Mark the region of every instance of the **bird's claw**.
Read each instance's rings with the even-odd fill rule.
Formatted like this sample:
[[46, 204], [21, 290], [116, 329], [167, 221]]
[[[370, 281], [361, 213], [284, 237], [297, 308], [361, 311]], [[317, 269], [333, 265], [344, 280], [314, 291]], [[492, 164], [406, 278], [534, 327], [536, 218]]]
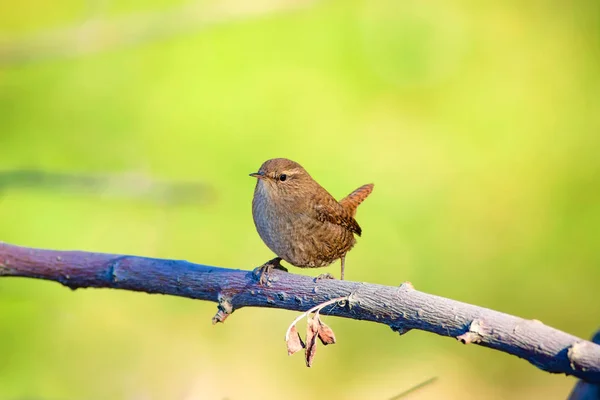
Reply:
[[267, 284], [268, 282], [268, 276], [272, 269], [273, 268], [269, 265], [265, 265], [258, 267], [254, 270], [253, 274], [256, 279], [261, 286]]
[[316, 282], [320, 280], [327, 279], [335, 279], [335, 278], [332, 274], [328, 273], [323, 273], [316, 277], [314, 280]]
[[253, 276], [258, 280], [259, 285], [264, 285], [268, 284], [269, 280], [269, 275], [273, 269], [283, 270], [282, 271], [288, 272], [287, 268], [283, 267], [280, 262], [281, 262], [281, 258], [276, 258], [267, 262], [261, 266], [256, 268], [253, 272]]

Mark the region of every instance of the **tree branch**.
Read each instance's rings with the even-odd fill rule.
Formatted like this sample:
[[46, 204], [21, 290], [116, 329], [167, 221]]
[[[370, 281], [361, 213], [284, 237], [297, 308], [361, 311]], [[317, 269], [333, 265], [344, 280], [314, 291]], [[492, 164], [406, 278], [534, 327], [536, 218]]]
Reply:
[[251, 271], [235, 270], [195, 264], [184, 261], [73, 251], [60, 251], [25, 248], [0, 242], [0, 276], [13, 276], [52, 280], [74, 289], [85, 287], [110, 288], [165, 294], [216, 302], [219, 309], [212, 322], [222, 322], [235, 310], [245, 307], [264, 307], [303, 311], [329, 300], [340, 297], [350, 297], [343, 307], [337, 304], [323, 308], [323, 314], [382, 323], [402, 334], [414, 328], [458, 339], [464, 344], [472, 343], [498, 350], [523, 358], [543, 370], [554, 373], [564, 373], [592, 383], [600, 383], [600, 346], [545, 325], [540, 321], [523, 319], [495, 311], [417, 291], [408, 282], [396, 287], [354, 282], [324, 279], [316, 281], [310, 277], [277, 271], [272, 272], [266, 285], [260, 286]]
[[313, 0], [288, 1], [269, 0], [258, 2], [230, 1], [211, 3], [200, 1], [187, 2], [181, 6], [166, 10], [140, 12], [109, 18], [94, 16], [82, 21], [78, 21], [71, 26], [45, 31], [27, 39], [23, 39], [12, 42], [0, 41], [0, 65], [18, 65], [32, 62], [73, 57], [133, 46], [152, 41], [162, 40], [219, 24], [260, 17], [280, 12], [293, 12], [312, 5]]
[[[579, 380], [570, 394], [567, 400], [600, 400], [600, 384], [595, 384], [591, 383], [581, 380]], [[592, 342], [600, 345], [600, 330], [598, 330], [592, 338]]]
[[94, 175], [74, 174], [36, 170], [9, 170], [0, 172], [0, 195], [13, 189], [38, 189], [64, 193], [95, 194], [104, 198], [110, 197], [140, 200], [154, 202], [163, 205], [206, 204], [214, 198], [214, 193], [208, 185], [192, 181], [186, 182], [158, 181], [144, 174], [132, 173], [109, 175]]

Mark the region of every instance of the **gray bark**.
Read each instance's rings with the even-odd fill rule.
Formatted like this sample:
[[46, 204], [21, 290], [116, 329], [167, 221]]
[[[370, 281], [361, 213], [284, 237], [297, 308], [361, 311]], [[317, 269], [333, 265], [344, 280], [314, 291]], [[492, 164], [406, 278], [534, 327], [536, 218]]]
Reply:
[[[584, 381], [585, 380], [579, 380], [567, 400], [600, 400], [600, 384], [596, 384]], [[593, 343], [600, 344], [600, 330], [598, 330], [592, 339]]]
[[0, 276], [24, 277], [56, 281], [73, 289], [90, 287], [120, 289], [165, 294], [210, 301], [218, 303], [218, 312], [213, 318], [213, 323], [222, 322], [235, 310], [245, 307], [264, 307], [303, 311], [328, 300], [340, 297], [350, 297], [344, 304], [335, 304], [322, 310], [323, 314], [382, 323], [402, 334], [414, 328], [457, 339], [466, 344], [471, 343], [505, 352], [524, 359], [541, 369], [553, 373], [572, 375], [591, 383], [600, 383], [600, 346], [588, 341], [550, 327], [537, 320], [527, 320], [492, 310], [421, 292], [414, 289], [409, 282], [396, 287], [374, 284], [325, 279], [316, 281], [312, 278], [276, 270], [271, 273], [266, 285], [259, 285], [252, 271], [226, 269], [183, 261], [76, 251], [60, 251], [26, 248], [0, 242]]

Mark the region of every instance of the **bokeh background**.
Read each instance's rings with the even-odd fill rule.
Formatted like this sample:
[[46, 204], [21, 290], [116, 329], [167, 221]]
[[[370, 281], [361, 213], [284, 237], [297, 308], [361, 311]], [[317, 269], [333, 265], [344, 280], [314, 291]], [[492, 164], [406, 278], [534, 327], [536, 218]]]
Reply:
[[[347, 259], [347, 279], [393, 285], [409, 280], [420, 290], [533, 319], [588, 339], [600, 324], [600, 70], [600, 4], [596, 1], [481, 2], [477, 1], [240, 1], [106, 0], [41, 2], [26, 0], [0, 3], [0, 229], [0, 240], [25, 246], [110, 252], [182, 259], [217, 266], [251, 269], [273, 256], [255, 232], [250, 207], [254, 183], [248, 176], [267, 158], [286, 156], [299, 162], [338, 199], [363, 183], [375, 182], [374, 194], [360, 207], [357, 218], [365, 233]], [[185, 299], [112, 290], [69, 290], [55, 283], [13, 278], [0, 280], [0, 399], [306, 399], [387, 399], [434, 375], [438, 382], [411, 395], [414, 399], [565, 399], [576, 380], [546, 373], [512, 356], [415, 330], [401, 337], [382, 325], [331, 318], [326, 320], [338, 335], [338, 345], [319, 348], [313, 369], [306, 369], [301, 355], [287, 356], [282, 334], [297, 313], [279, 310], [242, 309], [218, 327], [210, 324], [216, 305]], [[61, 184], [59, 180], [25, 179], [33, 173], [78, 176], [120, 176], [200, 185], [175, 202], [149, 196], [117, 196], [135, 184], [113, 190]], [[327, 271], [339, 274], [337, 263]]]

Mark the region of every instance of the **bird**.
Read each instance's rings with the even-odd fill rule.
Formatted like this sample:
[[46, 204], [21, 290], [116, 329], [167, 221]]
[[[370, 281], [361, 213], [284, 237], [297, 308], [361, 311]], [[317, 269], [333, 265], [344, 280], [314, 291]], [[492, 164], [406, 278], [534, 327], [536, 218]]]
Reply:
[[[252, 202], [252, 213], [256, 230], [263, 241], [277, 256], [257, 269], [260, 283], [265, 283], [266, 278], [273, 268], [288, 271], [281, 264], [281, 260], [299, 268], [314, 268], [327, 266], [339, 259], [341, 260], [341, 279], [344, 280], [346, 255], [356, 243], [355, 235], [361, 236], [362, 230], [355, 218], [357, 208], [372, 192], [374, 184], [365, 184], [338, 201], [325, 189], [298, 163], [286, 158], [273, 158], [264, 162], [258, 171], [249, 175], [257, 179]], [[329, 274], [324, 274], [317, 278], [334, 278]]]

